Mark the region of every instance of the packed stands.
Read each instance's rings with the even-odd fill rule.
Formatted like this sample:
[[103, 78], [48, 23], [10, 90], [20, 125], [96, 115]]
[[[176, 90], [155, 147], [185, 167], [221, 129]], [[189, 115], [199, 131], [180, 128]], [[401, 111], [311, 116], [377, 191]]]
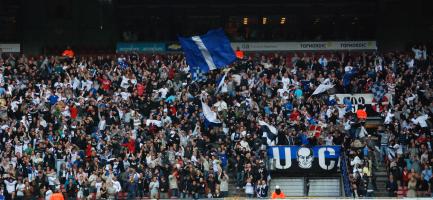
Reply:
[[[0, 157], [1, 190], [6, 198], [43, 199], [59, 190], [68, 198], [128, 198], [217, 198], [230, 196], [271, 197], [275, 189], [269, 187], [270, 176], [266, 149], [268, 145], [294, 145], [306, 147], [325, 145], [339, 145], [347, 158], [347, 174], [350, 187], [346, 193], [358, 198], [379, 195], [417, 197], [431, 195], [433, 183], [432, 172], [432, 148], [431, 141], [433, 105], [432, 96], [432, 54], [423, 47], [415, 47], [409, 52], [362, 53], [336, 52], [323, 54], [319, 53], [247, 53], [232, 66], [230, 71], [212, 70], [203, 81], [192, 80], [184, 56], [180, 53], [162, 54], [125, 54], [97, 56], [85, 56], [76, 51], [74, 57], [3, 55], [0, 60]], [[368, 105], [339, 99], [335, 94], [372, 94], [376, 105], [371, 108], [384, 121], [380, 127], [368, 127]], [[219, 126], [209, 123], [204, 116], [202, 102], [209, 107], [223, 123]], [[264, 135], [265, 130], [259, 120], [277, 128], [279, 134], [274, 138]], [[334, 85], [316, 95], [311, 95], [322, 84]], [[376, 173], [383, 173], [389, 180], [376, 180]], [[218, 80], [227, 73], [226, 77], [217, 93]], [[384, 98], [391, 98], [384, 104]]]

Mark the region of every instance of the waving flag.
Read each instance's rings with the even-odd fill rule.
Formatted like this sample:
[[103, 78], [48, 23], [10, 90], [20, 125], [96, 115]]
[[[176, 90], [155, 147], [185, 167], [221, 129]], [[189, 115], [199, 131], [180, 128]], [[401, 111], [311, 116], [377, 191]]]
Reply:
[[210, 30], [207, 34], [199, 36], [185, 37], [179, 37], [179, 41], [185, 54], [187, 63], [190, 67], [190, 73], [196, 73], [197, 69], [205, 73], [215, 69], [223, 68], [232, 63], [236, 60], [236, 56], [230, 44], [230, 42], [222, 29], [218, 29], [214, 30]]
[[207, 82], [207, 75], [203, 72], [198, 69], [196, 69], [195, 72], [191, 71], [192, 77], [192, 79], [194, 82], [203, 83]]
[[313, 93], [312, 95], [316, 95], [324, 92], [334, 87], [334, 86], [330, 81], [329, 79], [326, 79], [324, 82], [319, 85]]
[[230, 70], [229, 68], [225, 73], [224, 76], [221, 77], [217, 82], [217, 86], [216, 93], [219, 93], [223, 85], [227, 75]]
[[217, 118], [217, 113], [211, 110], [211, 109], [206, 103], [202, 102], [202, 106], [203, 114], [206, 120], [211, 123], [219, 124], [222, 122], [218, 119]]
[[122, 57], [118, 58], [118, 65], [119, 65], [121, 69], [125, 69], [129, 66], [128, 65], [125, 58], [120, 58]]
[[216, 91], [216, 93], [219, 93], [224, 83], [227, 73], [227, 71], [222, 78], [221, 76], [221, 79], [217, 82], [218, 84]]
[[263, 121], [259, 120], [258, 122], [261, 127], [263, 133], [262, 137], [265, 137], [267, 140], [267, 144], [270, 145], [274, 145], [274, 142], [277, 137], [278, 133], [278, 130], [273, 126]]
[[384, 83], [382, 82], [375, 82], [372, 86], [371, 90], [374, 96], [374, 98], [376, 101], [376, 102], [380, 103], [382, 100], [386, 92], [386, 87]]

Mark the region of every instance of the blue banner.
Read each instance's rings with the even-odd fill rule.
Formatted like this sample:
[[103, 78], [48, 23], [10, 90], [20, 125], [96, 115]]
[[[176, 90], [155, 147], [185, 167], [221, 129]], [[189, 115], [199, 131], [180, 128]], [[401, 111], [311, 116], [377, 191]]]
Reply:
[[267, 152], [269, 160], [271, 164], [271, 170], [287, 170], [299, 172], [307, 172], [312, 173], [319, 171], [336, 171], [338, 167], [338, 163], [340, 156], [341, 146], [317, 146], [313, 147], [293, 146], [269, 146]]
[[120, 42], [122, 43], [117, 43], [116, 52], [165, 52], [166, 50], [166, 44], [164, 43], [154, 43], [146, 42], [128, 43], [124, 43]]

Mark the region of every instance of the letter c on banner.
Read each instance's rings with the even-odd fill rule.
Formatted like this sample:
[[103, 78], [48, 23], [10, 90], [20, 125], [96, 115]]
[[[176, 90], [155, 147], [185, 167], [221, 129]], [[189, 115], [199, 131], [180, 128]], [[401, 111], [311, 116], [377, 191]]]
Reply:
[[285, 162], [284, 166], [281, 165], [281, 161], [279, 152], [279, 148], [277, 146], [276, 148], [272, 148], [273, 153], [273, 157], [275, 160], [276, 161], [275, 166], [278, 169], [287, 169], [291, 167], [291, 148], [289, 147], [284, 147], [284, 154]]
[[335, 166], [335, 161], [333, 160], [331, 160], [329, 166], [326, 165], [325, 156], [325, 151], [328, 151], [329, 153], [329, 155], [334, 156], [335, 154], [335, 150], [332, 148], [324, 147], [326, 148], [320, 148], [318, 152], [319, 162], [319, 164], [322, 169], [329, 170], [333, 169]]

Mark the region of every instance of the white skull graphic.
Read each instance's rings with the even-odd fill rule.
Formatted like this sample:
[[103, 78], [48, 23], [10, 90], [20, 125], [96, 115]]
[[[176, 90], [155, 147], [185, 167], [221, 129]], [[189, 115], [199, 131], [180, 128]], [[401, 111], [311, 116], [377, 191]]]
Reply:
[[310, 148], [302, 147], [298, 149], [297, 155], [297, 159], [299, 167], [304, 169], [308, 169], [312, 167], [313, 157], [313, 152]]

